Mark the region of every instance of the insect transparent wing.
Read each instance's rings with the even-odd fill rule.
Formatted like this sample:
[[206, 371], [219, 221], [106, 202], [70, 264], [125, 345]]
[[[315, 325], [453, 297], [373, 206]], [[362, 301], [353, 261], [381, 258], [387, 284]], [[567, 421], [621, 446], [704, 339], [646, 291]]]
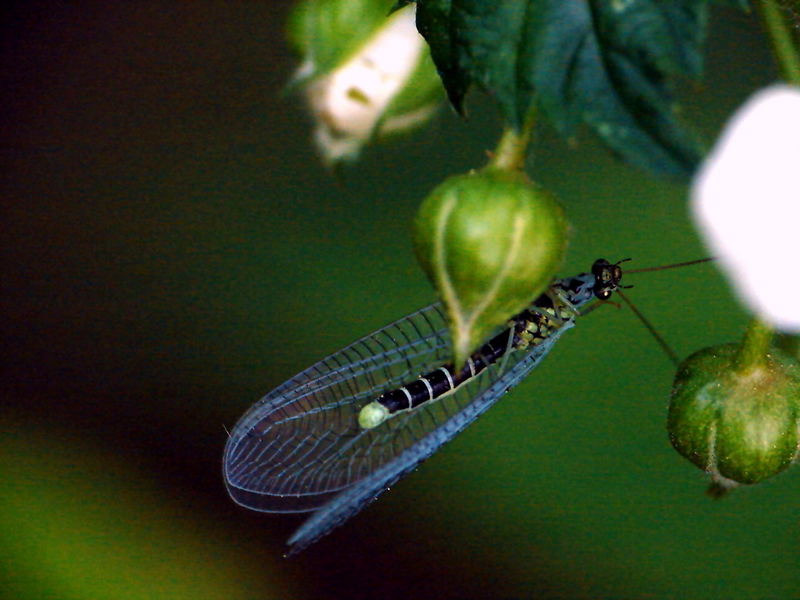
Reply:
[[[234, 500], [250, 508], [270, 512], [302, 512], [318, 509], [342, 491], [364, 480], [449, 421], [489, 388], [500, 377], [501, 365], [494, 365], [479, 376], [461, 385], [455, 392], [413, 410], [397, 414], [373, 429], [364, 430], [358, 426], [358, 411], [385, 391], [396, 388], [444, 364], [450, 357], [449, 335], [441, 306], [435, 303], [389, 325], [321, 361], [278, 387], [253, 406], [234, 428], [226, 446], [224, 468], [229, 491]], [[526, 355], [521, 352], [513, 352], [504, 366], [508, 369]]]
[[465, 403], [462, 409], [376, 471], [335, 496], [311, 516], [292, 536], [288, 542], [291, 547], [289, 555], [298, 553], [358, 512], [378, 496], [464, 429], [495, 403], [503, 394], [526, 376], [548, 353], [560, 336], [574, 324], [571, 320], [541, 344], [533, 347], [526, 353], [518, 352], [516, 357], [505, 365], [491, 365], [491, 373], [486, 373], [460, 387], [452, 396], [455, 400], [460, 395], [459, 403]]
[[402, 440], [413, 432], [400, 432], [396, 418], [373, 430], [366, 431], [360, 428], [357, 420], [360, 409], [385, 391], [397, 387], [423, 373], [446, 362], [449, 351], [447, 331], [441, 306], [437, 303], [413, 313], [359, 340], [315, 364], [279, 386], [250, 408], [231, 433], [224, 453], [224, 472], [229, 491], [234, 500], [250, 508], [272, 512], [302, 512], [318, 508], [339, 491], [378, 467], [406, 445]]

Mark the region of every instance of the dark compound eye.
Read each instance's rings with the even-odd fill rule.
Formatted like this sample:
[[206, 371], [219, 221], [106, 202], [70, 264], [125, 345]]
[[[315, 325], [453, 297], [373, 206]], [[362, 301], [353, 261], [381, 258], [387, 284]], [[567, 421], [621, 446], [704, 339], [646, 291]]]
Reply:
[[593, 263], [591, 271], [596, 278], [600, 278], [604, 276], [604, 273], [609, 266], [611, 266], [609, 262], [605, 259], [598, 259]]

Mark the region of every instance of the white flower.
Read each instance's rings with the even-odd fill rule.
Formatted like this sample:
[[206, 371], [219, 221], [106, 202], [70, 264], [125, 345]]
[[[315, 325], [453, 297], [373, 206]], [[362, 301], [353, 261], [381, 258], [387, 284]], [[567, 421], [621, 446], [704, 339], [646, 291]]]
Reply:
[[[428, 118], [439, 103], [427, 101], [415, 110], [388, 118], [387, 111], [391, 103], [406, 85], [418, 66], [428, 46], [416, 30], [414, 5], [395, 12], [361, 49], [332, 72], [316, 80], [308, 87], [307, 94], [316, 123], [315, 140], [327, 162], [354, 158], [375, 133], [382, 134], [407, 129]], [[308, 70], [308, 64], [302, 68]]]
[[692, 207], [696, 224], [741, 298], [758, 315], [785, 332], [800, 332], [800, 88], [786, 85], [774, 85], [755, 94], [735, 113], [696, 177], [692, 189]]

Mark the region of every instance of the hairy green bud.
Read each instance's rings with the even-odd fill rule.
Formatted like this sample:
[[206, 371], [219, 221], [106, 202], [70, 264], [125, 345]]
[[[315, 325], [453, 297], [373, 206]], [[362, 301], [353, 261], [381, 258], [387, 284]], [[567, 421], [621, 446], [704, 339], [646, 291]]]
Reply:
[[549, 193], [531, 183], [523, 173], [490, 169], [451, 177], [438, 186], [421, 205], [415, 221], [414, 243], [418, 260], [445, 304], [451, 329], [455, 363], [459, 365], [499, 326], [524, 308], [548, 287], [560, 263], [566, 245], [566, 225], [561, 208]]
[[757, 365], [743, 370], [737, 366], [739, 344], [727, 344], [701, 350], [688, 358], [680, 367], [673, 386], [668, 419], [668, 432], [673, 446], [684, 456], [700, 468], [711, 474], [717, 489], [721, 490], [740, 484], [754, 484], [783, 471], [797, 458], [800, 439], [800, 368], [797, 361], [774, 349]]

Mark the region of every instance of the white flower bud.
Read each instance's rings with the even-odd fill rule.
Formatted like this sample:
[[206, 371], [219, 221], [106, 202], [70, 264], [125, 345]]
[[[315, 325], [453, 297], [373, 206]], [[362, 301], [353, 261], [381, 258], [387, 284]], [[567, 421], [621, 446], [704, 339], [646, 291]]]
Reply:
[[[310, 79], [305, 90], [315, 121], [314, 139], [326, 163], [333, 163], [356, 158], [362, 147], [373, 138], [409, 130], [428, 119], [439, 104], [441, 85], [430, 57], [426, 43], [415, 27], [415, 5], [397, 11], [381, 22], [355, 51], [341, 55], [341, 60], [327, 70], [315, 63], [315, 55], [320, 53], [319, 40], [302, 40], [306, 58], [295, 78], [299, 81]], [[343, 29], [341, 35], [347, 37], [352, 33]]]

